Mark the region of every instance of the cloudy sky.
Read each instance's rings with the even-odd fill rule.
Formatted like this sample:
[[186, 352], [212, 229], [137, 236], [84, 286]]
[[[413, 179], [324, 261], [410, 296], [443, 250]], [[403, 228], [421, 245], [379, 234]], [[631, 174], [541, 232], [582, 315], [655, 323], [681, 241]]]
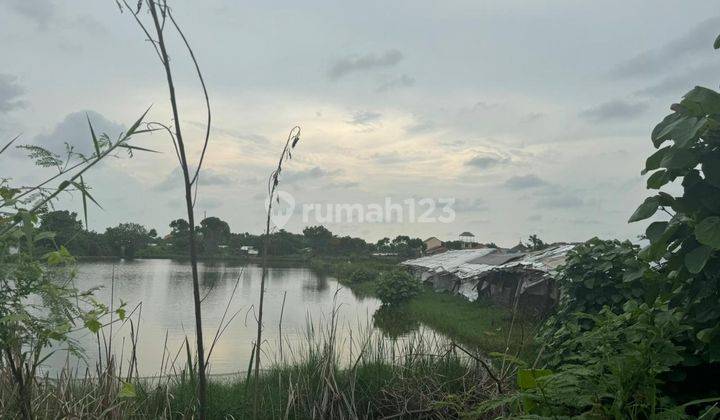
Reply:
[[[711, 46], [720, 29], [720, 12], [715, 1], [695, 1], [683, 7], [676, 1], [458, 1], [262, 2], [173, 0], [175, 15], [193, 44], [209, 88], [215, 124], [197, 206], [199, 212], [227, 219], [233, 231], [259, 232], [262, 228], [265, 183], [290, 128], [302, 125], [303, 137], [281, 181], [282, 189], [293, 196], [299, 208], [306, 204], [359, 203], [454, 198], [455, 221], [444, 223], [331, 223], [331, 231], [373, 239], [402, 233], [451, 239], [467, 229], [483, 240], [509, 246], [533, 232], [550, 241], [581, 241], [593, 236], [635, 238], [644, 225], [627, 225], [627, 218], [646, 195], [640, 169], [651, 148], [648, 132], [669, 111], [667, 106], [696, 84], [716, 88], [720, 79], [720, 56]], [[60, 150], [66, 140], [82, 151], [91, 147], [85, 119], [86, 112], [99, 130], [115, 137], [151, 105], [150, 120], [171, 122], [162, 70], [152, 48], [127, 13], [121, 15], [113, 0], [1, 0], [0, 5], [0, 140], [22, 133], [21, 141]], [[163, 152], [107, 161], [88, 177], [103, 208], [90, 210], [90, 229], [100, 230], [123, 221], [137, 221], [166, 233], [169, 221], [184, 214], [181, 181], [170, 141], [159, 134], [135, 138], [136, 144]], [[204, 114], [198, 82], [176, 36], [169, 37], [181, 101], [181, 117], [192, 156], [199, 152]], [[25, 159], [15, 152], [2, 156], [1, 174], [27, 184], [39, 175]], [[285, 228], [297, 232], [304, 226], [299, 210]], [[80, 199], [65, 197], [58, 207], [78, 209]]]

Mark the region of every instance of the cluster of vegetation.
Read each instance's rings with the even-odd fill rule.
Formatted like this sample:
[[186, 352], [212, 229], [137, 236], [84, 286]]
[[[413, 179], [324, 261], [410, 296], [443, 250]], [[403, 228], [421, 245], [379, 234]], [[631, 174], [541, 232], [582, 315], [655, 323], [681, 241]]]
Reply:
[[522, 370], [518, 376], [519, 392], [503, 399], [482, 404], [478, 412], [496, 407], [497, 403], [508, 404], [519, 412], [543, 416], [585, 416], [601, 418], [681, 418], [698, 416], [711, 419], [719, 415], [720, 387], [717, 382], [720, 366], [720, 253], [720, 136], [720, 94], [707, 88], [696, 87], [670, 108], [674, 110], [652, 132], [652, 142], [658, 150], [648, 158], [643, 174], [652, 172], [647, 181], [648, 189], [657, 190], [678, 180], [683, 191], [679, 196], [662, 191], [644, 201], [630, 218], [630, 222], [645, 220], [661, 211], [667, 219], [650, 223], [645, 235], [650, 244], [642, 249], [628, 242], [591, 240], [571, 252], [557, 279], [562, 299], [555, 313], [544, 325], [539, 337], [544, 346], [540, 360], [545, 368]]
[[419, 294], [422, 289], [421, 283], [405, 271], [399, 270], [395, 270], [383, 274], [379, 279], [377, 283], [376, 294], [383, 304], [387, 306], [396, 306], [406, 303], [411, 299]]
[[[141, 257], [153, 258], [182, 257], [188, 254], [190, 231], [188, 222], [184, 219], [177, 219], [170, 222], [170, 233], [164, 237], [159, 237], [156, 229], [146, 227], [137, 223], [121, 223], [100, 233], [85, 229], [77, 213], [64, 210], [52, 210], [39, 214], [38, 232], [53, 233], [53, 237], [40, 241], [38, 246], [47, 252], [62, 244], [75, 256], [116, 256], [128, 258]], [[423, 250], [423, 240], [401, 235], [392, 240], [385, 238], [371, 244], [360, 238], [336, 235], [323, 226], [311, 226], [304, 229], [302, 235], [281, 230], [271, 233], [268, 243], [268, 255], [290, 257], [364, 257], [377, 252], [403, 258], [418, 256]], [[263, 254], [265, 234], [232, 233], [227, 222], [217, 217], [211, 216], [201, 220], [197, 230], [197, 250], [200, 255], [210, 257], [239, 257], [247, 255], [247, 246]]]

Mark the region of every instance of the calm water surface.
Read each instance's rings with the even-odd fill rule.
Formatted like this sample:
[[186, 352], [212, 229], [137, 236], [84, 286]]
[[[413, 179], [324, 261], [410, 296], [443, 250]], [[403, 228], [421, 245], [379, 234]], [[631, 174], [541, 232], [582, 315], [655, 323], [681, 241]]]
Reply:
[[[76, 286], [83, 290], [98, 286], [103, 287], [95, 294], [101, 302], [109, 304], [112, 292], [114, 304], [127, 303], [128, 313], [138, 302], [143, 304], [133, 317], [136, 322], [139, 314], [138, 360], [140, 376], [158, 375], [167, 333], [167, 349], [174, 354], [181, 348], [186, 336], [194, 343], [194, 324], [190, 263], [167, 260], [80, 262]], [[299, 349], [306, 340], [309, 322], [326, 327], [333, 308], [338, 308], [338, 339], [347, 341], [355, 330], [371, 327], [373, 314], [381, 304], [376, 298], [359, 298], [332, 278], [318, 275], [306, 267], [276, 268], [269, 269], [266, 286], [263, 338], [267, 340], [265, 362], [277, 360], [280, 315], [284, 294], [286, 298], [282, 320], [282, 329], [285, 354], [289, 354], [288, 345]], [[229, 301], [228, 317], [237, 314], [213, 351], [211, 357], [211, 373], [220, 374], [246, 371], [256, 333], [256, 326], [252, 305], [257, 305], [262, 268], [255, 265], [237, 265], [219, 262], [200, 264], [201, 296], [206, 296], [203, 302], [203, 327], [207, 351]], [[116, 323], [113, 331], [114, 350], [117, 356], [124, 354], [123, 360], [128, 358], [130, 324], [121, 327]], [[86, 332], [75, 337], [86, 349], [85, 356], [89, 365], [94, 366], [97, 356], [97, 342], [95, 336]], [[67, 362], [67, 352], [58, 351], [47, 363], [49, 371], [56, 372]], [[74, 359], [70, 364], [83, 370], [85, 365]], [[233, 289], [238, 284], [234, 298], [230, 301]], [[179, 361], [184, 364], [184, 348]]]

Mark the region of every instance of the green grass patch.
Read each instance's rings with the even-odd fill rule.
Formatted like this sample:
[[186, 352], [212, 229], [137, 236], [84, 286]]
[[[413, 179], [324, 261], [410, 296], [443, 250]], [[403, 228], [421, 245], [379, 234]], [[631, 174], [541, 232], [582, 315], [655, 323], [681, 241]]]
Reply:
[[531, 354], [534, 346], [533, 338], [537, 330], [537, 323], [520, 316], [516, 317], [511, 331], [512, 313], [508, 308], [499, 306], [490, 302], [482, 301], [471, 302], [461, 296], [435, 292], [426, 288], [417, 296], [409, 301], [402, 310], [406, 311], [411, 317], [461, 343], [478, 349], [484, 352], [504, 352], [508, 343], [508, 334], [509, 330], [509, 347], [512, 354], [519, 353], [523, 355]]

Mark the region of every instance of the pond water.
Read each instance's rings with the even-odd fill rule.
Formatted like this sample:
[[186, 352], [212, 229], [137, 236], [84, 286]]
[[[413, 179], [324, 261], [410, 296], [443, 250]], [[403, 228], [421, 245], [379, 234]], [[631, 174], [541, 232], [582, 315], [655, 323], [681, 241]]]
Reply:
[[[194, 349], [194, 320], [191, 270], [188, 262], [157, 259], [149, 260], [80, 262], [75, 285], [82, 290], [100, 286], [96, 294], [99, 301], [109, 305], [112, 294], [115, 306], [126, 301], [128, 314], [139, 302], [141, 306], [131, 317], [139, 331], [137, 345], [138, 373], [142, 376], [158, 375], [164, 353], [177, 354], [180, 368], [186, 359], [183, 345], [186, 335]], [[380, 306], [378, 299], [358, 296], [332, 278], [319, 275], [306, 267], [274, 267], [269, 269], [266, 284], [263, 339], [264, 365], [278, 360], [280, 327], [285, 354], [307, 347], [309, 325], [313, 324], [318, 332], [329, 326], [332, 312], [336, 308], [338, 341], [345, 343], [353, 340], [353, 336], [373, 329], [373, 315]], [[208, 349], [228, 305], [227, 318], [236, 315], [212, 351], [210, 362], [211, 374], [227, 374], [247, 371], [256, 331], [253, 305], [257, 305], [262, 269], [256, 265], [241, 265], [218, 262], [199, 264], [203, 315], [204, 340]], [[129, 358], [130, 325], [127, 321], [122, 327], [118, 322], [113, 325], [113, 349], [117, 359], [121, 354], [126, 366]], [[70, 366], [85, 371], [85, 364], [74, 357], [69, 358], [66, 351], [59, 350], [46, 361], [46, 370], [57, 373], [70, 359]], [[84, 356], [89, 366], [94, 366], [98, 356], [98, 342], [95, 335], [86, 331], [74, 337], [86, 349]], [[105, 327], [103, 332], [108, 338], [109, 328]], [[280, 326], [284, 298], [285, 302]]]

